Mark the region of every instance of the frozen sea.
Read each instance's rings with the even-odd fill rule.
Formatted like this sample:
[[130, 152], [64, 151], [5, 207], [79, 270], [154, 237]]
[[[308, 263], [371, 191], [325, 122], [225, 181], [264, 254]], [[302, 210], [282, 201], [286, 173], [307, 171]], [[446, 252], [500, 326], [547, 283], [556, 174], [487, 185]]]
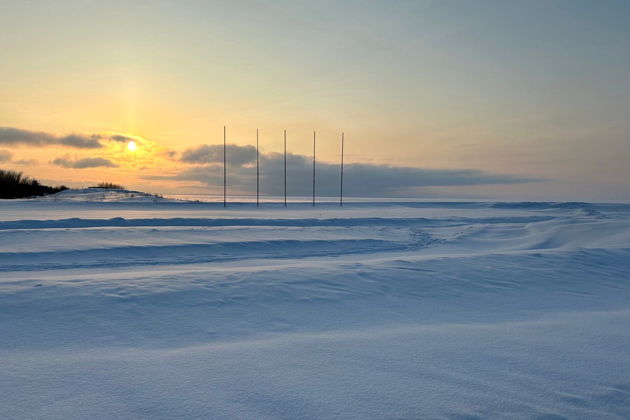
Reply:
[[361, 201], [348, 203], [342, 208], [330, 201], [313, 207], [306, 203], [275, 204], [231, 203], [225, 210], [220, 203], [174, 201], [135, 193], [84, 191], [67, 191], [54, 199], [0, 200], [0, 419], [368, 419], [630, 419], [630, 204]]

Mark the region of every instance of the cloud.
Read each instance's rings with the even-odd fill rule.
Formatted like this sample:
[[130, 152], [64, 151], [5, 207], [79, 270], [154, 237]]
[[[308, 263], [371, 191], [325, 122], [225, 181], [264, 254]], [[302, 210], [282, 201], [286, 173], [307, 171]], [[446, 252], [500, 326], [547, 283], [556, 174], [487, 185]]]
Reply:
[[12, 158], [12, 154], [10, 151], [6, 150], [0, 150], [0, 163], [10, 162]]
[[35, 159], [21, 159], [23, 160], [18, 160], [12, 162], [19, 165], [34, 165], [40, 163]]
[[161, 151], [161, 154], [166, 158], [170, 160], [175, 160], [178, 154], [179, 153], [173, 150], [167, 150], [169, 149]]
[[13, 154], [11, 151], [4, 149], [0, 149], [0, 163], [10, 163], [20, 165], [31, 165], [36, 164], [39, 162], [38, 161], [34, 159], [30, 159], [12, 160], [13, 158]]
[[82, 149], [92, 149], [104, 147], [102, 141], [108, 141], [125, 142], [136, 139], [120, 134], [70, 134], [61, 136], [39, 131], [33, 131], [9, 127], [0, 127], [0, 144], [9, 145], [19, 145], [42, 146], [58, 145]]
[[125, 143], [131, 141], [135, 141], [137, 142], [142, 139], [138, 137], [128, 136], [127, 135], [114, 133], [114, 134], [101, 135], [101, 138], [104, 139], [119, 142]]
[[[195, 148], [185, 150], [180, 157], [180, 161], [187, 163], [201, 164], [206, 163], [216, 163], [223, 162], [223, 145], [202, 145]], [[226, 152], [227, 161], [229, 165], [243, 165], [255, 162], [256, 156], [256, 148], [253, 146], [247, 146], [227, 145]]]
[[66, 157], [62, 157], [54, 159], [54, 160], [50, 163], [67, 168], [83, 169], [87, 168], [106, 167], [116, 167], [119, 166], [107, 159], [103, 158], [85, 158], [74, 160], [72, 160]]
[[67, 136], [55, 137], [56, 144], [77, 148], [98, 148], [103, 147], [99, 140], [101, 136], [95, 134], [88, 136], [76, 134], [65, 135]]
[[[397, 166], [353, 163], [344, 165], [344, 195], [372, 197], [379, 196], [415, 196], [423, 187], [448, 186], [459, 186], [526, 183], [539, 181], [538, 179], [502, 174], [495, 174], [473, 169], [427, 169]], [[149, 176], [145, 179], [166, 179], [186, 181], [195, 181], [211, 186], [223, 186], [223, 158], [222, 145], [214, 146], [205, 145], [194, 149], [190, 149], [182, 154], [181, 160], [190, 163], [206, 163], [205, 165], [192, 167], [172, 176]], [[249, 193], [255, 190], [256, 175], [255, 160], [255, 147], [230, 145], [228, 151], [227, 181], [228, 187], [235, 191]], [[287, 193], [293, 196], [309, 196], [312, 192], [312, 157], [294, 154], [287, 154]], [[266, 153], [260, 155], [261, 194], [270, 195], [281, 195], [284, 191], [284, 156], [280, 153]], [[316, 194], [323, 196], [335, 196], [339, 194], [340, 165], [319, 161], [316, 166]]]

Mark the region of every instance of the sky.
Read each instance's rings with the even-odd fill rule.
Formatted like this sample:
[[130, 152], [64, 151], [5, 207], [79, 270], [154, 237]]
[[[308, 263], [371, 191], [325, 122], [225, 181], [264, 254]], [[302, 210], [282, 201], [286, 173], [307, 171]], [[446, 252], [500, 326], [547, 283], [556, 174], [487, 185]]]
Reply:
[[283, 130], [287, 131], [289, 194], [310, 195], [313, 130], [317, 133], [318, 194], [338, 194], [341, 132], [345, 132], [345, 193], [357, 196], [518, 200], [565, 200], [630, 202], [630, 2], [601, 0], [487, 1], [294, 1], [0, 1], [0, 168], [22, 171], [44, 183], [83, 187], [106, 180], [151, 193], [222, 194], [223, 127], [227, 126], [229, 190], [241, 196], [255, 192], [255, 143], [259, 129], [261, 191], [265, 196], [281, 193]]

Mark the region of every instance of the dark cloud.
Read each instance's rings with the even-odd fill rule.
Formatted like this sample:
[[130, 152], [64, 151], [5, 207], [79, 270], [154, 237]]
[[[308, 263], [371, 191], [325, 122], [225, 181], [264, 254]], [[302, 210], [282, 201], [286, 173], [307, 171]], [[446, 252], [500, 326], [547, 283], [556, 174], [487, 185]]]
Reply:
[[99, 140], [103, 137], [96, 135], [92, 135], [88, 136], [76, 134], [70, 134], [72, 135], [63, 136], [55, 138], [56, 142], [52, 143], [77, 148], [98, 148], [103, 147]]
[[[183, 162], [198, 164], [223, 162], [223, 145], [201, 145], [201, 146], [184, 151], [179, 159]], [[256, 148], [253, 146], [247, 146], [227, 145], [226, 157], [229, 165], [243, 165], [255, 162], [256, 156]]]
[[[460, 170], [438, 169], [426, 169], [385, 165], [363, 164], [346, 164], [344, 168], [344, 192], [349, 196], [404, 196], [415, 195], [422, 187], [504, 184], [515, 184], [539, 181], [536, 179], [509, 175], [493, 174], [471, 169]], [[223, 145], [218, 146], [204, 146], [186, 151], [182, 156], [183, 161], [191, 163], [210, 163], [206, 165], [189, 168], [173, 176], [146, 177], [153, 179], [191, 180], [214, 186], [223, 186]], [[250, 163], [255, 163], [255, 148], [248, 146], [243, 147], [231, 145], [228, 151], [227, 183], [233, 191], [246, 192], [255, 191], [256, 167]], [[312, 192], [312, 157], [288, 153], [287, 158], [287, 192], [293, 196], [309, 196]], [[284, 155], [279, 153], [260, 154], [261, 193], [268, 195], [282, 195], [284, 190]], [[323, 196], [334, 196], [339, 194], [340, 165], [336, 164], [318, 162], [316, 166], [316, 194]], [[238, 157], [229, 160], [230, 154]]]
[[72, 134], [60, 136], [44, 132], [26, 130], [10, 127], [0, 127], [0, 144], [9, 145], [22, 145], [41, 146], [58, 145], [83, 149], [93, 149], [103, 147], [102, 140], [109, 141], [125, 142], [133, 139], [119, 134], [108, 135], [110, 134]]
[[67, 168], [83, 169], [87, 168], [104, 167], [116, 167], [119, 166], [107, 159], [103, 158], [85, 158], [74, 160], [72, 160], [66, 157], [62, 157], [54, 159], [51, 163], [60, 166]]
[[113, 134], [115, 135], [110, 135], [108, 138], [111, 140], [119, 142], [124, 142], [133, 141], [137, 140], [134, 138], [119, 134]]
[[0, 150], [0, 163], [10, 162], [12, 158], [12, 154], [10, 151], [6, 150]]

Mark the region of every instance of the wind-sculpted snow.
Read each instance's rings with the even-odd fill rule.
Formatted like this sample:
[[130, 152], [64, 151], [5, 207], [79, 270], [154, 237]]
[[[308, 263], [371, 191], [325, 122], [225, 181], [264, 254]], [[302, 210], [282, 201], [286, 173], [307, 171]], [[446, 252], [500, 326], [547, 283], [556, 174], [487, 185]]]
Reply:
[[226, 226], [251, 226], [316, 227], [335, 226], [344, 227], [367, 226], [420, 226], [443, 225], [460, 225], [474, 223], [524, 223], [547, 220], [552, 217], [538, 216], [533, 217], [493, 218], [458, 218], [438, 219], [416, 218], [344, 218], [322, 219], [266, 219], [244, 218], [234, 219], [224, 218], [210, 219], [192, 218], [146, 219], [127, 219], [118, 217], [110, 219], [83, 219], [77, 218], [57, 220], [21, 220], [0, 222], [0, 230], [19, 229], [81, 228], [100, 227], [146, 227], [175, 226], [203, 226], [207, 227]]
[[360, 418], [626, 418], [630, 417], [630, 245], [630, 206], [619, 204], [559, 203], [352, 203], [340, 208], [328, 203], [314, 208], [304, 204], [256, 206], [236, 203], [227, 209], [213, 203], [155, 202], [84, 202], [77, 196], [72, 201], [21, 201], [0, 203], [0, 402], [3, 418]]
[[134, 203], [151, 202], [166, 202], [171, 201], [159, 196], [137, 191], [131, 191], [122, 189], [100, 188], [85, 188], [83, 189], [68, 189], [52, 195], [37, 198], [37, 200], [46, 201], [79, 202], [130, 202]]

